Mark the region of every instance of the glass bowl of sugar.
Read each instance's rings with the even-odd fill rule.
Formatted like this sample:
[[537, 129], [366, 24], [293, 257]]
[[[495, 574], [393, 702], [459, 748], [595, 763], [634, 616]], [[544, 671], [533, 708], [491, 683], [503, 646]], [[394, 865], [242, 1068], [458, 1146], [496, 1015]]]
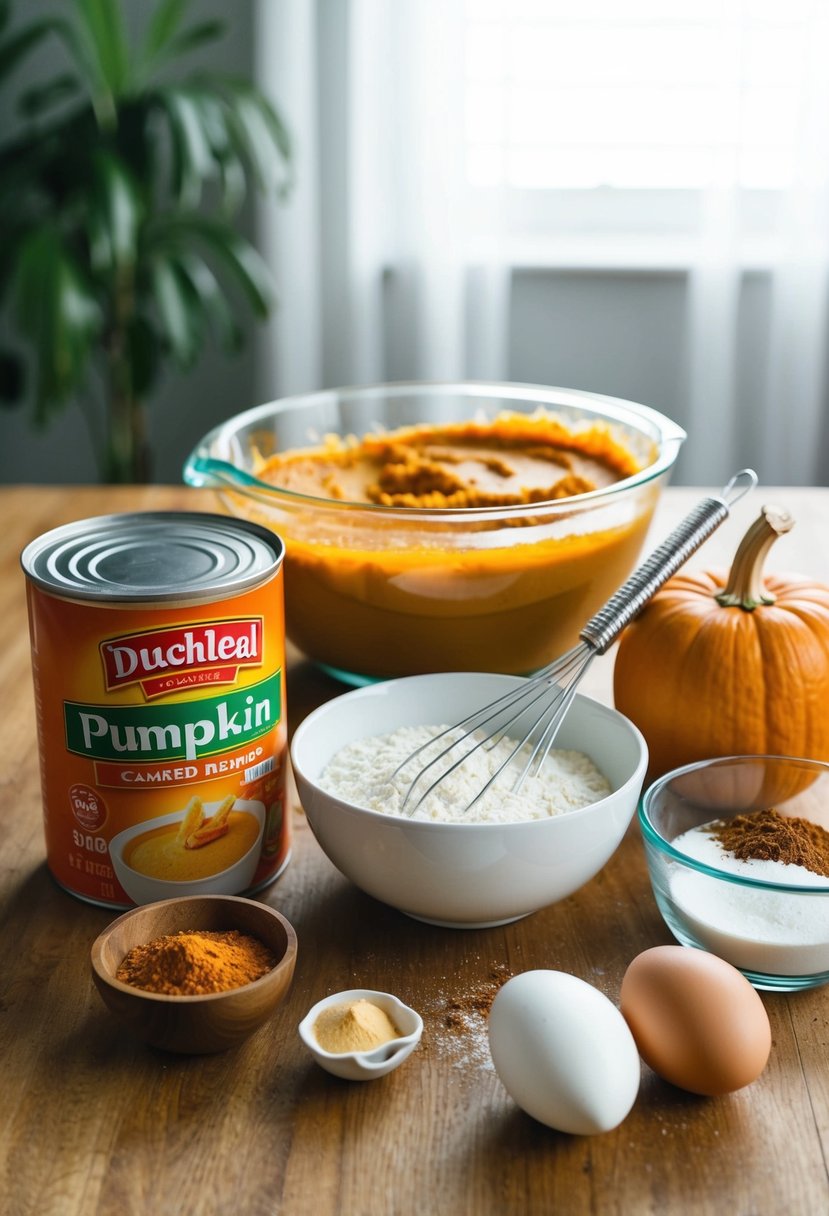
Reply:
[[769, 755], [742, 755], [710, 759], [666, 773], [646, 790], [638, 814], [655, 900], [668, 927], [679, 943], [718, 955], [739, 969], [757, 989], [785, 991], [805, 989], [829, 983], [829, 764], [810, 759]]

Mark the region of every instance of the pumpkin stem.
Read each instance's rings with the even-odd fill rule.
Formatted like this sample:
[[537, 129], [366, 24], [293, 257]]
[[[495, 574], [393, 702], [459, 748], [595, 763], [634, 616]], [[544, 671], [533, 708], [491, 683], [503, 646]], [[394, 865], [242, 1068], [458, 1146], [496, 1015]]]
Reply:
[[795, 522], [792, 516], [784, 509], [772, 506], [762, 506], [759, 518], [754, 521], [741, 540], [731, 566], [727, 583], [724, 589], [714, 597], [721, 606], [736, 606], [751, 612], [758, 606], [772, 604], [776, 598], [763, 584], [763, 566], [767, 553], [779, 536], [791, 530]]

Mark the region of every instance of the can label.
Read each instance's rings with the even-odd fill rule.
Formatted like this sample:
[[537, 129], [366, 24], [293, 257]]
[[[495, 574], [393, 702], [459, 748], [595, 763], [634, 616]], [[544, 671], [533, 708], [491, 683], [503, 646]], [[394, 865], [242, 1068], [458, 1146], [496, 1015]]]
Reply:
[[181, 606], [82, 602], [51, 594], [30, 581], [28, 596], [48, 864], [61, 886], [94, 903], [123, 907], [182, 894], [239, 893], [256, 889], [278, 876], [290, 849], [290, 821], [286, 809], [286, 728], [284, 674], [284, 620], [280, 568], [264, 584], [227, 599]]

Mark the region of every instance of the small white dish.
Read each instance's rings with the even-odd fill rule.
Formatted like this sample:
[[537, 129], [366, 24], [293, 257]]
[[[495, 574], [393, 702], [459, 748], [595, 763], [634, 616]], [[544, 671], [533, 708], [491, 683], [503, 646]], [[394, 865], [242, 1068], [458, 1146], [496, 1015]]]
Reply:
[[[354, 989], [333, 994], [316, 1003], [299, 1024], [298, 1033], [305, 1046], [321, 1067], [333, 1075], [349, 1080], [370, 1080], [387, 1074], [399, 1066], [412, 1052], [420, 1040], [423, 1028], [422, 1019], [417, 1012], [389, 993], [363, 989]], [[332, 1053], [324, 1049], [317, 1040], [313, 1029], [318, 1017], [325, 1008], [361, 999], [370, 1001], [384, 1010], [401, 1033], [399, 1037], [367, 1052]]]

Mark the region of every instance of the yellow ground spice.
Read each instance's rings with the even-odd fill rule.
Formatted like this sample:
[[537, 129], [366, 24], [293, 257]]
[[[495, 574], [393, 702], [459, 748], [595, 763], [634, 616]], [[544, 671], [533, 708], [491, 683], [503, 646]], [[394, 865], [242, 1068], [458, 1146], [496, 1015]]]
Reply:
[[384, 1009], [364, 998], [329, 1006], [321, 1012], [314, 1025], [314, 1033], [322, 1048], [331, 1053], [366, 1052], [400, 1037], [400, 1033]]
[[168, 995], [197, 995], [225, 991], [245, 985], [260, 978], [275, 966], [278, 960], [272, 951], [255, 937], [235, 930], [222, 931], [184, 930], [175, 934], [165, 935], [129, 951], [122, 961], [116, 973], [117, 980], [150, 992]]

